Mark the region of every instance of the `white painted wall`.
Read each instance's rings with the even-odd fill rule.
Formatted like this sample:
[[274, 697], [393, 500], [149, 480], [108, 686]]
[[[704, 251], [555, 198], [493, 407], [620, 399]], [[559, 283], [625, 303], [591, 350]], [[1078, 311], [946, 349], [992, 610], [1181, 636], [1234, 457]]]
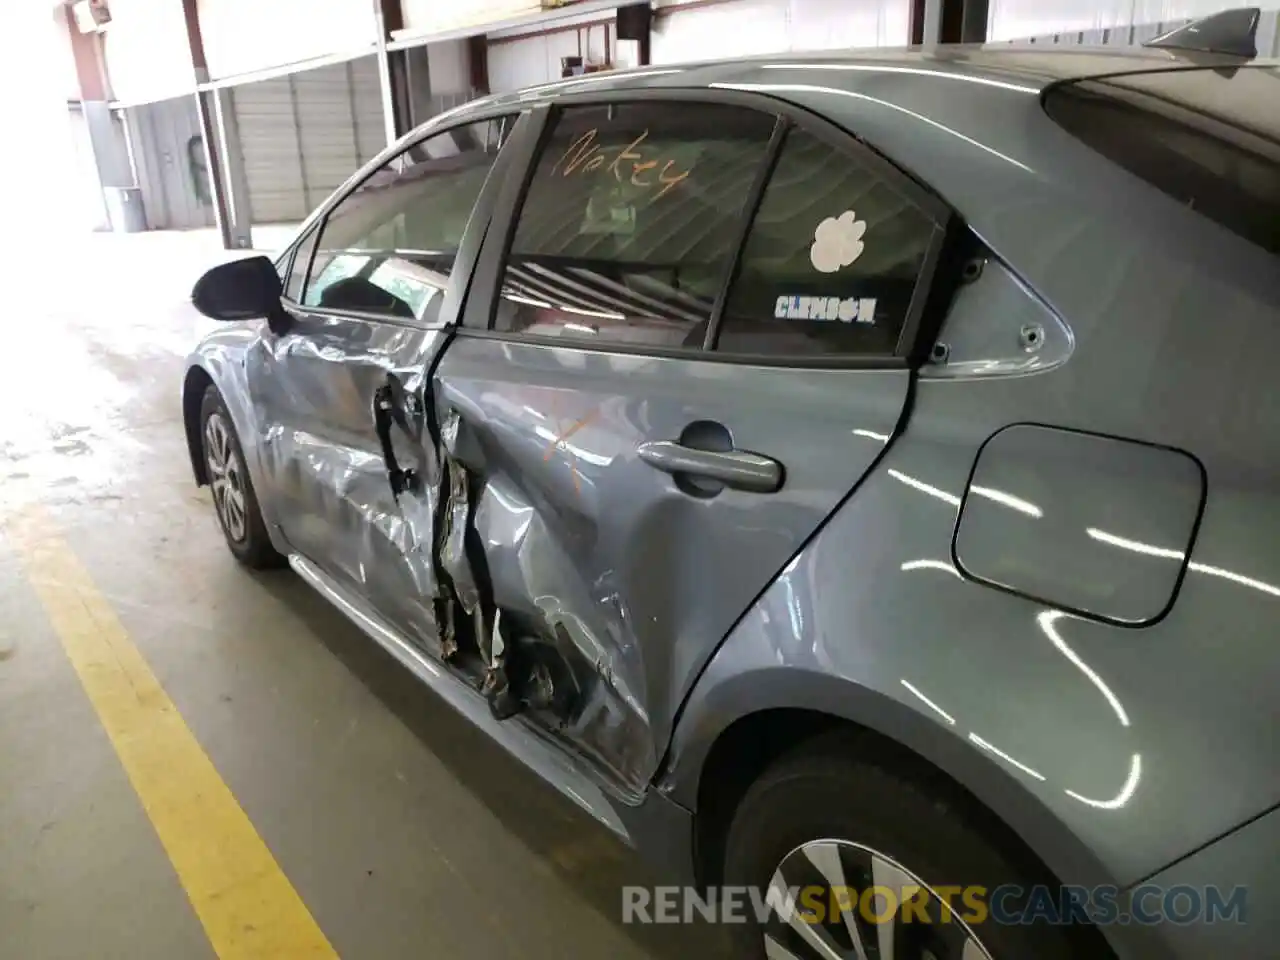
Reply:
[[581, 48], [585, 59], [586, 47], [580, 45], [580, 30], [572, 29], [567, 31], [531, 36], [525, 39], [490, 44], [488, 51], [488, 65], [490, 88], [493, 92], [509, 91], [561, 78], [561, 57], [578, 55]]
[[69, 110], [68, 115], [71, 137], [71, 164], [66, 168], [71, 175], [68, 179], [69, 193], [75, 196], [69, 219], [76, 228], [94, 230], [109, 230], [110, 224], [88, 124], [82, 110], [77, 108]]
[[190, 54], [182, 3], [168, 0], [112, 0], [110, 7], [112, 19], [104, 35], [104, 54], [115, 99], [124, 103], [149, 102], [190, 93], [196, 88]]
[[405, 34], [422, 34], [455, 29], [463, 27], [501, 22], [515, 17], [540, 13], [544, 8], [542, 0], [400, 0]]
[[34, 266], [64, 258], [48, 256], [48, 251], [58, 249], [68, 227], [84, 230], [101, 222], [101, 199], [92, 165], [81, 162], [83, 147], [74, 137], [65, 94], [66, 84], [56, 45], [66, 39], [57, 30], [48, 5], [39, 3], [7, 4], [5, 28], [0, 34], [0, 84], [10, 92], [4, 111], [10, 149], [0, 150], [0, 179], [8, 188], [5, 194], [4, 230], [0, 232], [0, 260], [10, 275], [19, 275], [29, 263]]
[[784, 51], [887, 46], [902, 46], [908, 43], [910, 6], [908, 0], [738, 0], [681, 11], [678, 4], [665, 4], [656, 20], [651, 54], [654, 64], [723, 58]]
[[[283, 0], [197, 0], [201, 31], [210, 77], [220, 78], [337, 53], [353, 52], [373, 45], [376, 41], [376, 22], [372, 0]], [[180, 1], [164, 0], [178, 10], [178, 18], [182, 17]]]
[[[1126, 44], [1143, 41], [1180, 22], [1240, 6], [1239, 0], [990, 0], [988, 36], [994, 41], [1050, 37], [1065, 34], [1069, 36], [1059, 42], [1080, 42], [1080, 38], [1069, 35], [1084, 33], [1084, 43]], [[1277, 54], [1277, 0], [1264, 0], [1259, 4], [1265, 11], [1258, 32], [1258, 46], [1261, 56]]]
[[[654, 20], [651, 57], [654, 64], [716, 59], [783, 51], [857, 47], [902, 46], [908, 42], [910, 0], [733, 0], [725, 3], [680, 10], [681, 3], [663, 4]], [[565, 31], [531, 36], [529, 30], [513, 30], [490, 34], [489, 73], [493, 91], [507, 91], [560, 78], [560, 57], [582, 54], [588, 62], [604, 62], [607, 36], [609, 58], [618, 68], [633, 66], [639, 61], [636, 42], [618, 42], [613, 24], [611, 10], [556, 21]]]

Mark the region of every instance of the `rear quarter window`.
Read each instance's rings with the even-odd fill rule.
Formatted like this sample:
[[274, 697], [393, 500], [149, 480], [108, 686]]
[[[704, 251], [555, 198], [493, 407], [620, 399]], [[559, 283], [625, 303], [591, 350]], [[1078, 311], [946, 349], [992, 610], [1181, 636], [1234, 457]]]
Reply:
[[1050, 117], [1075, 137], [1171, 197], [1274, 254], [1280, 254], [1280, 67], [1243, 67], [1232, 71], [1186, 70], [1079, 81], [1052, 87], [1044, 94], [1044, 106]]

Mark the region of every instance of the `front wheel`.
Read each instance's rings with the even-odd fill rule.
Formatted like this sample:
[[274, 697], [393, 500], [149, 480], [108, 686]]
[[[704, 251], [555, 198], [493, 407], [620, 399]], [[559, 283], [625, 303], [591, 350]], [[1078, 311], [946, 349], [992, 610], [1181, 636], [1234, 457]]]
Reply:
[[217, 518], [229, 548], [237, 560], [251, 568], [266, 569], [282, 566], [286, 560], [272, 545], [260, 512], [254, 489], [247, 470], [245, 457], [229, 413], [216, 387], [209, 385], [203, 398], [201, 412], [201, 433], [206, 475], [210, 486]]
[[[731, 925], [735, 959], [748, 960], [1068, 960], [1082, 955], [1072, 932], [1059, 926], [995, 923], [987, 896], [998, 887], [1015, 886], [1029, 893], [1034, 885], [971, 822], [967, 812], [944, 799], [950, 791], [931, 789], [926, 779], [900, 775], [893, 767], [857, 759], [858, 741], [843, 736], [821, 740], [778, 761], [748, 790], [729, 827], [724, 875], [727, 886], [754, 888], [774, 907], [763, 922]], [[1001, 899], [1009, 907], [1024, 901], [1016, 894]]]

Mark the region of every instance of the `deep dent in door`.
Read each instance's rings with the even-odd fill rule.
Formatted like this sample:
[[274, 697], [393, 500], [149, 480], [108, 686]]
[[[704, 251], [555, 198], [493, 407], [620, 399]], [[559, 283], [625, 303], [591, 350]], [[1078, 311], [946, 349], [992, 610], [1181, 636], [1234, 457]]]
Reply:
[[[628, 356], [570, 358], [555, 350], [428, 334], [440, 340], [395, 340], [375, 331], [353, 349], [351, 331], [343, 331], [344, 359], [325, 355], [321, 328], [306, 338], [302, 381], [267, 386], [284, 393], [282, 421], [263, 445], [278, 477], [303, 491], [279, 498], [291, 512], [286, 525], [312, 538], [313, 552], [289, 542], [345, 581], [386, 620], [486, 699], [496, 718], [515, 716], [555, 742], [622, 798], [639, 798], [657, 766], [680, 702], [733, 621], [830, 513], [881, 453], [902, 413], [909, 377], [907, 371], [797, 371], [768, 367], [741, 369], [708, 362], [671, 365]], [[741, 492], [704, 500], [636, 459], [648, 439], [679, 437], [690, 422], [736, 421], [740, 447], [773, 456], [788, 469], [786, 490], [767, 501]], [[377, 432], [378, 403], [389, 406]]]
[[610, 644], [594, 636], [574, 609], [592, 601], [574, 590], [573, 569], [542, 513], [551, 504], [536, 504], [528, 489], [503, 470], [474, 470], [464, 465], [483, 462], [484, 455], [461, 413], [451, 410], [442, 416], [437, 430], [429, 419], [428, 426], [436, 435], [435, 458], [441, 464], [433, 489], [426, 484], [400, 501], [436, 503], [438, 578], [450, 597], [441, 613], [442, 643], [447, 658], [476, 684], [500, 720], [527, 712], [539, 727], [566, 741], [621, 794], [639, 796], [643, 785], [631, 777], [641, 760], [647, 727], [638, 698], [618, 685], [621, 671], [614, 669]]
[[[404, 376], [405, 390], [412, 393], [421, 383], [422, 356], [434, 351], [440, 332], [368, 324], [358, 339], [349, 335], [354, 322], [337, 321], [308, 328], [308, 336], [259, 341], [246, 355], [247, 381], [265, 392], [254, 397], [253, 412], [261, 434], [257, 448], [264, 478], [274, 485], [271, 498], [274, 519], [284, 530], [292, 548], [311, 558], [386, 613], [406, 637], [435, 656], [443, 656], [441, 620], [442, 596], [433, 553], [434, 508], [440, 468], [432, 446], [397, 440], [397, 450], [408, 451], [426, 495], [422, 498], [396, 498], [389, 487], [386, 457], [371, 440], [377, 413], [369, 401], [388, 380]], [[420, 428], [421, 413], [405, 420], [410, 442]]]
[[[539, 730], [562, 733], [624, 796], [640, 788], [605, 758], [620, 758], [634, 769], [646, 729], [641, 717], [621, 707], [618, 700], [638, 705], [638, 699], [610, 689], [609, 645], [587, 638], [570, 613], [586, 600], [569, 596], [573, 577], [556, 578], [558, 546], [520, 485], [463, 465], [477, 454], [464, 448], [474, 438], [456, 411], [440, 417], [429, 389], [435, 362], [423, 366], [422, 357], [439, 358], [447, 333], [368, 325], [353, 336], [354, 321], [314, 322], [305, 336], [259, 341], [245, 359], [253, 382], [269, 393], [254, 402], [264, 476], [272, 478], [276, 519], [287, 532], [291, 546], [352, 588], [419, 648], [447, 664], [486, 697], [496, 717], [532, 712]], [[499, 562], [508, 576], [493, 584], [484, 548], [497, 542], [513, 564]]]

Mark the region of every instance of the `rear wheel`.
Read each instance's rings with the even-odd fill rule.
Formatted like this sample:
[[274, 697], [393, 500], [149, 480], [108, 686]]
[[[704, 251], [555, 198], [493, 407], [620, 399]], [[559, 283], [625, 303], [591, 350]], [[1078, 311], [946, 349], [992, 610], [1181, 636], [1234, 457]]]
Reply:
[[[967, 814], [918, 779], [896, 773], [892, 767], [856, 759], [857, 742], [843, 736], [823, 740], [781, 759], [748, 790], [730, 824], [724, 870], [725, 884], [759, 889], [774, 906], [764, 923], [733, 924], [734, 956], [743, 960], [1023, 960], [1064, 960], [1081, 955], [1071, 932], [1061, 926], [997, 924], [978, 907], [992, 902], [973, 888], [982, 887], [987, 895], [1001, 885], [1016, 885], [1028, 892], [1034, 884], [968, 821]], [[1015, 909], [1023, 898], [1010, 895], [1000, 905]]]
[[242, 449], [230, 416], [216, 387], [210, 385], [204, 395], [201, 411], [201, 434], [206, 476], [210, 486], [217, 518], [229, 548], [238, 560], [251, 568], [264, 569], [282, 566], [286, 560], [272, 545], [261, 515]]

